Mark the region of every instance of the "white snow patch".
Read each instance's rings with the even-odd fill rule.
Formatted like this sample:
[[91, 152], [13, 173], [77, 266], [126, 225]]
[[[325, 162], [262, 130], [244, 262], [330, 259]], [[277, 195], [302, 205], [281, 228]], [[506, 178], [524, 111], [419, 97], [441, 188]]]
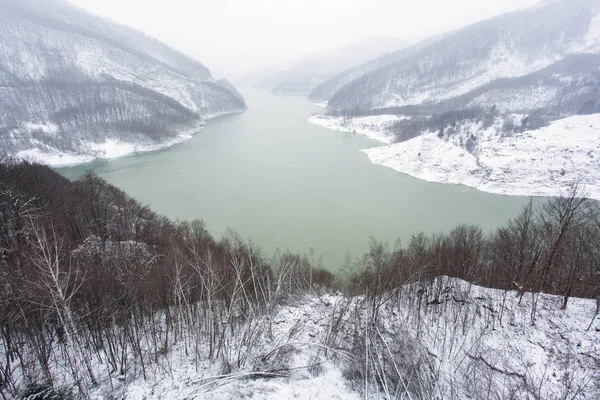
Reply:
[[50, 122], [45, 123], [27, 122], [22, 125], [29, 132], [41, 131], [41, 132], [52, 135], [58, 133], [59, 129], [58, 125]]
[[134, 73], [124, 65], [120, 65], [112, 58], [101, 53], [83, 51], [78, 53], [77, 58], [78, 65], [86, 71], [89, 75], [101, 80], [105, 79], [105, 76], [109, 76], [119, 81], [133, 83], [153, 90], [175, 100], [188, 109], [195, 112], [199, 112], [201, 104], [197, 104], [189, 90], [190, 81], [186, 78], [182, 76], [150, 65], [142, 64], [136, 68]]
[[15, 154], [16, 158], [44, 164], [51, 166], [60, 166], [80, 164], [90, 162], [94, 160], [94, 157], [90, 155], [77, 154], [69, 152], [65, 152], [54, 149], [45, 148], [42, 150], [39, 148], [33, 148], [31, 149], [24, 150]]
[[55, 136], [60, 130], [59, 126], [51, 122], [23, 122], [20, 126], [9, 131], [11, 138], [15, 138], [15, 135], [19, 136], [25, 134], [30, 134], [36, 132], [40, 132], [51, 136]]
[[[252, 400], [275, 400], [288, 399], [309, 400], [313, 399], [334, 400], [359, 400], [361, 396], [349, 389], [340, 369], [331, 363], [324, 365], [325, 370], [322, 375], [315, 377], [306, 377], [286, 378], [236, 380], [232, 379], [230, 383], [203, 390], [203, 378], [210, 382], [211, 376], [201, 374], [210, 372], [211, 365], [205, 365], [204, 371], [196, 372], [193, 360], [187, 360], [182, 364], [174, 365], [173, 378], [166, 377], [157, 381], [148, 382], [139, 379], [129, 384], [124, 391], [124, 398], [135, 400], [144, 400], [157, 399], [172, 400], [186, 398], [192, 399], [213, 400], [245, 399]], [[107, 398], [103, 395], [97, 394], [92, 396], [92, 399], [103, 400]]]
[[467, 107], [483, 107], [483, 108], [495, 106], [501, 111], [522, 110], [530, 110], [542, 107], [552, 103], [559, 93], [556, 88], [544, 86], [538, 86], [534, 87], [526, 87], [521, 89], [507, 90], [501, 89], [489, 91], [474, 99]]
[[431, 132], [404, 142], [382, 147], [364, 150], [372, 162], [421, 179], [434, 182], [466, 185], [487, 192], [508, 195], [533, 196], [555, 196], [565, 192], [572, 184], [577, 183], [584, 188], [588, 197], [600, 200], [600, 114], [576, 116], [554, 121], [550, 126], [505, 137], [498, 134], [496, 125], [485, 131], [474, 132], [479, 138], [477, 155], [469, 153], [463, 146], [438, 138], [437, 133]]
[[316, 115], [307, 119], [308, 122], [325, 128], [343, 132], [348, 132], [362, 134], [372, 139], [388, 144], [392, 143], [394, 138], [392, 134], [387, 132], [396, 122], [410, 118], [405, 116], [391, 115], [384, 115], [360, 117], [348, 118], [323, 115]]
[[[332, 304], [342, 299], [341, 295], [325, 294], [319, 297], [311, 296], [295, 301], [289, 305], [276, 307], [273, 314], [258, 317], [265, 328], [261, 330], [254, 345], [247, 348], [240, 344], [239, 352], [248, 351], [247, 355], [252, 360], [247, 365], [224, 376], [219, 358], [211, 360], [200, 355], [208, 351], [209, 342], [198, 342], [198, 355], [181, 344], [173, 345], [164, 357], [170, 369], [169, 373], [150, 373], [146, 380], [141, 376], [121, 383], [113, 381], [114, 387], [107, 379], [96, 387], [91, 395], [91, 399], [104, 400], [120, 392], [120, 397], [134, 400], [171, 399], [204, 399], [209, 400], [248, 399], [262, 400], [297, 399], [301, 400], [320, 399], [359, 400], [359, 394], [351, 389], [349, 383], [343, 376], [342, 369], [323, 355], [322, 341], [327, 333]], [[260, 363], [263, 356], [271, 353], [282, 346], [289, 346], [294, 349], [283, 377], [251, 377], [253, 366]], [[242, 340], [243, 333], [249, 326], [240, 328], [240, 333], [231, 338], [233, 349], [237, 352], [237, 340]], [[312, 373], [308, 367], [316, 363], [321, 367], [318, 373]]]
[[99, 143], [92, 142], [88, 143], [82, 143], [78, 153], [62, 151], [48, 146], [38, 147], [21, 151], [14, 155], [18, 159], [25, 159], [55, 167], [80, 164], [90, 162], [96, 159], [115, 159], [136, 153], [154, 151], [170, 147], [188, 140], [192, 138], [193, 133], [189, 132], [185, 132], [167, 141], [160, 143], [132, 143], [124, 141], [120, 139], [108, 138], [103, 142]]
[[[470, 69], [466, 67], [461, 77], [451, 76], [426, 84], [420, 84], [417, 90], [398, 95], [395, 89], [389, 88], [382, 91], [383, 97], [382, 104], [376, 108], [388, 108], [442, 101], [460, 96], [470, 92], [500, 78], [514, 78], [521, 77], [542, 69], [561, 59], [557, 56], [532, 58], [512, 49], [504, 43], [499, 43], [491, 52], [490, 57], [479, 65]], [[415, 76], [394, 84], [399, 88], [405, 86], [411, 87], [419, 82]]]
[[[534, 387], [548, 399], [552, 393], [560, 393], [572, 379], [571, 393], [581, 385], [580, 399], [597, 399], [600, 374], [597, 365], [600, 355], [600, 320], [594, 317], [596, 306], [595, 300], [571, 298], [566, 309], [561, 309], [562, 297], [543, 294], [536, 295], [537, 317], [532, 325], [532, 303], [534, 295], [526, 293], [520, 298], [517, 292], [483, 288], [457, 279], [439, 276], [418, 295], [417, 291], [421, 284], [405, 286], [394, 299], [381, 305], [379, 319], [382, 339], [391, 344], [400, 340], [422, 349], [432, 364], [436, 398], [470, 398], [474, 391], [489, 389], [486, 381], [477, 382], [480, 377], [504, 383], [525, 378], [527, 383], [515, 398], [534, 399], [527, 394], [528, 386]], [[353, 348], [356, 331], [361, 329], [369, 309], [361, 306], [362, 297], [345, 298], [340, 294], [329, 293], [319, 296], [305, 296], [275, 308], [272, 315], [265, 316], [264, 325], [251, 348], [240, 348], [251, 360], [246, 367], [224, 376], [219, 368], [219, 361], [200, 356], [207, 350], [208, 343], [198, 342], [198, 355], [180, 343], [169, 346], [169, 351], [158, 359], [166, 368], [157, 372], [149, 372], [146, 380], [141, 376], [131, 379], [103, 378], [93, 390], [91, 399], [125, 398], [130, 399], [257, 399], [360, 399], [360, 395], [344, 377], [343, 368], [352, 365], [323, 354], [323, 345], [332, 346], [343, 354]], [[282, 346], [290, 346], [292, 359], [286, 370], [289, 376], [283, 377], [243, 379], [252, 373], [252, 365], [259, 365], [263, 356]], [[373, 389], [365, 399], [389, 398]], [[307, 367], [315, 362], [323, 367], [319, 372], [311, 373]], [[351, 305], [343, 315], [338, 313], [348, 301]], [[236, 336], [241, 337], [246, 329], [242, 327]], [[339, 331], [332, 336], [334, 322]], [[492, 389], [503, 391], [502, 385]], [[350, 358], [350, 363], [362, 361]]]
[[118, 139], [107, 138], [104, 143], [89, 143], [87, 146], [90, 152], [94, 154], [97, 158], [110, 159], [122, 157], [128, 154], [133, 153], [137, 151], [143, 151], [143, 146], [138, 146], [132, 143], [125, 142]]
[[[540, 398], [555, 398], [555, 394], [570, 391], [572, 398], [585, 399], [597, 399], [599, 392], [598, 380], [600, 375], [597, 369], [600, 321], [595, 317], [596, 305], [594, 300], [575, 298], [570, 298], [566, 309], [562, 310], [561, 296], [541, 294], [524, 293], [521, 298], [517, 292], [485, 288], [457, 279], [439, 276], [423, 295], [422, 303], [441, 302], [438, 306], [425, 306], [427, 310], [421, 321], [415, 318], [415, 302], [405, 301], [382, 311], [388, 318], [381, 318], [392, 329], [403, 324], [411, 336], [419, 338], [420, 343], [434, 358], [439, 376], [439, 398], [483, 398], [487, 388], [485, 379], [500, 382], [512, 374], [513, 379], [521, 380], [520, 376], [535, 386], [537, 392], [542, 394]], [[414, 299], [417, 294], [415, 288], [410, 285], [402, 289], [403, 299]], [[525, 390], [513, 398], [530, 399], [539, 398]], [[537, 297], [537, 317], [532, 325], [532, 304]], [[486, 360], [488, 367], [482, 362], [473, 370], [477, 359]], [[582, 392], [574, 396], [577, 385], [581, 385]], [[568, 379], [573, 378], [573, 384], [569, 386]], [[458, 394], [453, 392], [456, 387], [460, 388]], [[510, 397], [505, 387], [505, 398]], [[472, 396], [476, 393], [482, 397]], [[470, 376], [471, 372], [478, 376]]]
[[192, 138], [192, 134], [186, 133], [182, 133], [174, 138], [161, 143], [142, 144], [138, 143], [131, 143], [117, 139], [108, 138], [102, 143], [90, 143], [86, 146], [89, 148], [89, 153], [93, 154], [96, 158], [107, 159], [113, 159], [122, 157], [134, 153], [154, 151], [170, 147], [188, 140]]

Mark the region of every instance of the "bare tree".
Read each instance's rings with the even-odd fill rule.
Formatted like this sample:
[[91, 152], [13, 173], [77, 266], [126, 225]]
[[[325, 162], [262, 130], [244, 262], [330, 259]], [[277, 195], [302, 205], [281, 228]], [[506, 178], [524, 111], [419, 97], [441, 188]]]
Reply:
[[[47, 306], [57, 316], [64, 331], [65, 343], [71, 350], [67, 355], [72, 372], [81, 392], [86, 394], [88, 378], [92, 384], [96, 384], [96, 379], [92, 370], [90, 358], [84, 348], [76, 324], [76, 319], [72, 307], [72, 300], [81, 286], [85, 277], [68, 262], [64, 262], [61, 240], [55, 236], [54, 228], [50, 227], [50, 233], [37, 221], [32, 218], [30, 222], [32, 228], [34, 243], [28, 257], [39, 274], [39, 282], [32, 282], [34, 286], [38, 286], [48, 298]], [[65, 268], [62, 264], [67, 264]]]

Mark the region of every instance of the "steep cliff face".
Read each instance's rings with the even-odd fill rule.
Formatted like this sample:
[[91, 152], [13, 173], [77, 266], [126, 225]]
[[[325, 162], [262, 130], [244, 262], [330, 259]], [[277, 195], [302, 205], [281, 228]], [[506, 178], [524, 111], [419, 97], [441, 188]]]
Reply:
[[93, 146], [112, 140], [153, 147], [162, 146], [198, 128], [207, 118], [244, 110], [246, 106], [242, 96], [226, 81], [217, 81], [203, 64], [137, 31], [91, 15], [62, 1], [54, 0], [0, 0], [0, 147], [7, 155], [34, 150], [40, 153], [88, 154]]

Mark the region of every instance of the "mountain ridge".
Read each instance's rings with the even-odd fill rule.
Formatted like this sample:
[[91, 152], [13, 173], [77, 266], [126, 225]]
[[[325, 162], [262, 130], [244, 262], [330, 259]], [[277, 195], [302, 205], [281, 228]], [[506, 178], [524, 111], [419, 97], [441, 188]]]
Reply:
[[[68, 3], [58, 0], [0, 0], [0, 80], [0, 143], [7, 155], [37, 154], [39, 159], [71, 161], [81, 156], [86, 160], [111, 156], [106, 152], [92, 150], [109, 141], [124, 143], [139, 149], [164, 147], [189, 137], [189, 131], [197, 131], [206, 120], [216, 116], [246, 110], [245, 100], [228, 81], [214, 79], [204, 64], [143, 33], [90, 14]], [[51, 136], [48, 129], [30, 129], [42, 126], [53, 126]]]
[[555, 2], [498, 16], [434, 38], [388, 57], [382, 57], [347, 71], [336, 78], [315, 89], [309, 97], [314, 100], [329, 100], [329, 107], [335, 110], [374, 109], [433, 103], [462, 95], [498, 79], [524, 76], [547, 67], [569, 55], [600, 51], [600, 45], [596, 37], [600, 31], [599, 7], [593, 0], [577, 0], [569, 2], [563, 1]]

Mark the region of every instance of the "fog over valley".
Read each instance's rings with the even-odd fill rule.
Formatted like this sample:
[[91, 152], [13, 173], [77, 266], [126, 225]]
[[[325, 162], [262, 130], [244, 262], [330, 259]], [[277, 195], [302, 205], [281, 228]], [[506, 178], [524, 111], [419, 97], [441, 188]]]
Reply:
[[596, 0], [324, 0], [0, 0], [0, 399], [107, 400], [200, 399], [597, 400], [600, 396], [600, 2]]
[[484, 3], [473, 0], [456, 0], [451, 2], [440, 0], [408, 1], [382, 0], [371, 1], [367, 0], [307, 0], [303, 1], [287, 0], [201, 0], [176, 0], [167, 2], [162, 0], [106, 0], [101, 2], [93, 0], [68, 0], [73, 4], [97, 14], [142, 31], [204, 62], [216, 76], [232, 80], [254, 70], [291, 61], [301, 57], [337, 50], [368, 38], [397, 39], [401, 42], [415, 42], [506, 12], [533, 5], [537, 0], [491, 0]]

